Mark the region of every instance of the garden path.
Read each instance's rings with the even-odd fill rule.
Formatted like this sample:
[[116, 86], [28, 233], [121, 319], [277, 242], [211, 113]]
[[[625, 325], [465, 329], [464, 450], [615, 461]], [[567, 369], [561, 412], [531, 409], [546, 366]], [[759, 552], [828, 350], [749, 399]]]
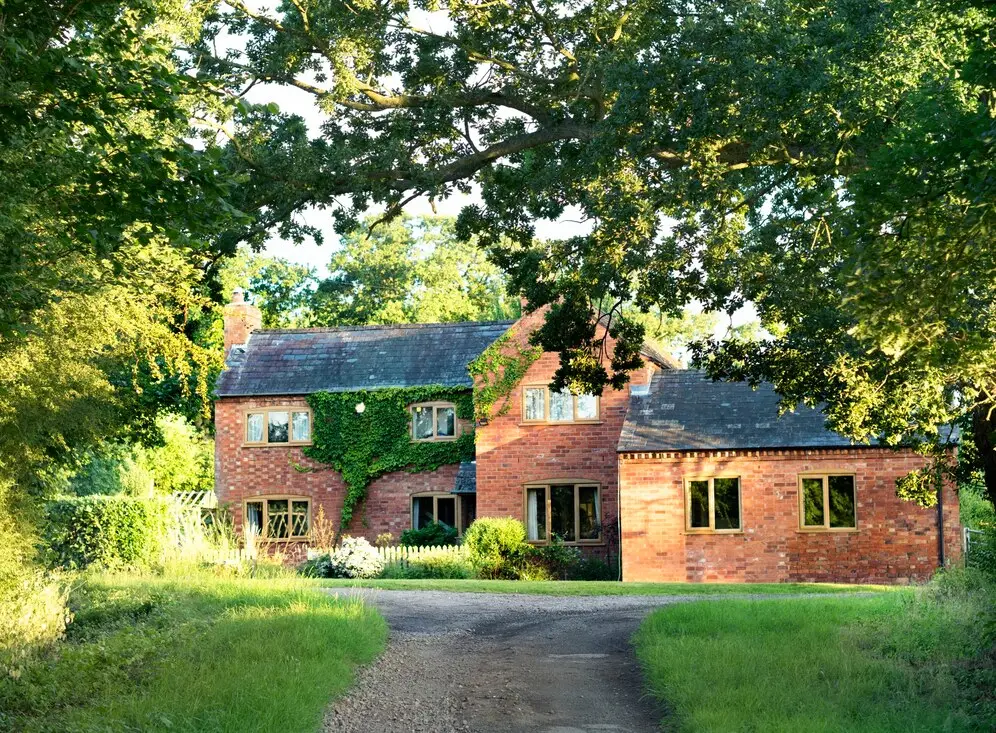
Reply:
[[330, 733], [507, 733], [533, 730], [542, 733], [643, 732], [657, 730], [664, 714], [646, 692], [630, 640], [646, 613], [665, 604], [704, 599], [700, 596], [577, 596], [569, 597], [362, 589], [336, 590], [332, 593], [363, 597], [383, 614], [391, 627], [390, 645], [379, 661], [362, 671], [356, 687], [328, 711], [324, 729]]

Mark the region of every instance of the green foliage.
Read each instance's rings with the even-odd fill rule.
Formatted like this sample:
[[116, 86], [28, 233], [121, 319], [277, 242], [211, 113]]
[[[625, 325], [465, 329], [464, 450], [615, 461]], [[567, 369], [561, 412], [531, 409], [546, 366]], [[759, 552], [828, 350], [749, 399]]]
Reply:
[[959, 515], [962, 525], [974, 529], [981, 529], [989, 527], [996, 527], [996, 509], [990, 501], [986, 498], [984, 485], [979, 481], [962, 484], [958, 489], [959, 501]]
[[433, 522], [419, 529], [410, 529], [402, 531], [400, 537], [400, 545], [411, 547], [427, 547], [456, 545], [458, 541], [458, 533], [456, 528], [437, 522]]
[[[549, 545], [533, 547], [527, 557], [527, 566], [535, 565], [544, 569], [551, 579], [566, 580], [574, 580], [573, 571], [580, 563], [582, 559], [582, 554], [579, 548], [575, 546], [567, 545], [557, 537]], [[530, 580], [541, 579], [537, 577], [523, 577], [520, 572], [520, 577], [524, 580]]]
[[[968, 555], [965, 559], [967, 565], [988, 575], [996, 582], [996, 525], [990, 525], [985, 527], [981, 536], [973, 536]], [[996, 626], [994, 626], [994, 634], [996, 634]]]
[[119, 444], [91, 451], [82, 468], [68, 480], [68, 492], [78, 495], [106, 495], [123, 494], [142, 497], [154, 491], [163, 494], [185, 491], [209, 491], [213, 489], [214, 454], [212, 441], [206, 438], [184, 417], [177, 415], [165, 415], [157, 418], [155, 424], [159, 438], [153, 445], [131, 444]]
[[471, 579], [475, 577], [474, 567], [464, 553], [448, 553], [442, 553], [421, 555], [416, 559], [409, 559], [402, 563], [388, 563], [379, 577], [385, 579]]
[[[199, 48], [198, 69], [234, 93], [258, 77], [310, 92], [331, 123], [309, 129], [291, 114], [242, 115], [228, 160], [245, 179], [246, 210], [262, 211], [256, 227], [294, 226], [294, 215], [312, 205], [329, 206], [338, 232], [353, 230], [370, 207], [385, 207], [391, 216], [419, 197], [435, 200], [479, 187], [480, 198], [462, 208], [456, 234], [478, 242], [532, 306], [552, 305], [537, 342], [562, 357], [556, 384], [598, 394], [615, 377], [593, 323], [624, 308], [675, 315], [694, 300], [710, 311], [732, 313], [751, 301], [770, 339], [735, 338], [701, 347], [700, 356], [716, 377], [773, 381], [788, 406], [825, 404], [831, 427], [857, 440], [884, 438], [890, 444], [936, 436], [936, 426], [979, 408], [988, 415], [996, 388], [996, 343], [991, 334], [996, 298], [996, 179], [992, 175], [996, 86], [996, 6], [987, 0], [798, 3], [786, 0], [697, 4], [691, 9], [642, 0], [624, 3], [533, 3], [511, 12], [507, 4], [446, 0], [434, 7], [448, 19], [444, 31], [428, 30], [410, 19], [410, 3], [283, 5], [269, 14], [236, 9], [209, 22]], [[584, 223], [549, 241], [536, 242], [537, 220]], [[632, 357], [645, 331], [637, 324], [620, 330], [619, 353]], [[233, 58], [214, 58], [212, 40], [227, 31]], [[996, 455], [986, 473], [990, 498], [996, 501]]]
[[[70, 601], [75, 617], [65, 640], [24, 666], [18, 679], [0, 674], [0, 729], [37, 733], [52, 731], [117, 731], [134, 730], [221, 731], [279, 730], [295, 733], [318, 730], [331, 697], [341, 696], [353, 681], [354, 669], [373, 660], [383, 648], [388, 633], [384, 621], [371, 609], [356, 600], [336, 599], [308, 587], [299, 580], [256, 581], [214, 577], [206, 573], [164, 578], [89, 575], [75, 587]], [[245, 705], [246, 691], [251, 689], [265, 704]]]
[[47, 503], [44, 510], [45, 516], [42, 536], [48, 558], [52, 564], [70, 568], [84, 568], [95, 565], [107, 568], [148, 566], [158, 555], [162, 548], [167, 514], [165, 504], [156, 499], [141, 499], [123, 496], [89, 496], [57, 499]]
[[471, 562], [480, 577], [492, 579], [517, 577], [525, 556], [530, 546], [525, 542], [526, 534], [525, 528], [521, 521], [513, 518], [491, 518], [486, 517], [475, 520], [465, 532], [463, 544], [467, 551]]
[[996, 606], [993, 585], [959, 572], [941, 578], [927, 588], [871, 597], [837, 597], [756, 601], [722, 600], [707, 604], [678, 604], [649, 615], [635, 637], [637, 653], [654, 696], [667, 703], [671, 720], [684, 730], [842, 730], [880, 733], [918, 730], [989, 731], [993, 717], [991, 646], [994, 639], [985, 630]]
[[[519, 384], [531, 365], [542, 355], [542, 348], [537, 346], [522, 347], [513, 338], [513, 329], [509, 329], [490, 345], [468, 365], [468, 371], [475, 380], [474, 403], [474, 420], [487, 420], [507, 413], [511, 405], [509, 398]], [[497, 411], [493, 408], [499, 404]]]
[[307, 577], [322, 578], [342, 578], [361, 579], [378, 577], [384, 569], [385, 563], [374, 547], [365, 538], [344, 537], [338, 546], [330, 552], [309, 559], [299, 567], [299, 573]]
[[[308, 401], [314, 413], [313, 445], [304, 450], [308, 457], [331, 466], [340, 473], [347, 488], [341, 515], [341, 530], [348, 527], [356, 508], [364, 499], [370, 482], [384, 474], [404, 470], [412, 472], [433, 471], [441, 466], [472, 459], [474, 455], [474, 436], [472, 431], [467, 431], [455, 440], [414, 442], [411, 438], [411, 431], [409, 406], [414, 403], [433, 401], [449, 401], [455, 403], [457, 419], [471, 419], [473, 415], [472, 396], [468, 390], [437, 386], [409, 387], [338, 393], [321, 392], [308, 395]], [[355, 410], [358, 404], [365, 405], [362, 413]]]

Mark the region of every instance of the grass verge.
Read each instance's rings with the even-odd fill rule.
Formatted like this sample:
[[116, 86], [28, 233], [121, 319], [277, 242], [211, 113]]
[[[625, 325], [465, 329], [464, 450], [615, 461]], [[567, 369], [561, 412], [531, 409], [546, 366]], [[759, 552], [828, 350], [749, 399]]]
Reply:
[[672, 714], [665, 721], [665, 729], [697, 732], [730, 731], [884, 732], [987, 731], [996, 729], [994, 650], [987, 626], [992, 623], [993, 589], [952, 589], [951, 584], [871, 597], [839, 597], [753, 601], [728, 600], [672, 606], [653, 613], [643, 624], [634, 641], [652, 691]]
[[151, 731], [317, 731], [329, 700], [348, 689], [356, 666], [374, 659], [386, 642], [386, 624], [375, 612], [356, 601], [332, 599], [299, 580], [243, 580], [202, 577], [162, 579], [124, 576], [103, 576], [87, 579], [69, 599], [75, 615], [64, 640], [24, 670], [17, 679], [0, 679], [0, 728], [24, 731]]
[[680, 583], [623, 583], [615, 581], [542, 581], [446, 579], [390, 580], [326, 580], [315, 581], [326, 587], [362, 587], [389, 590], [430, 590], [487, 593], [526, 594], [562, 596], [619, 595], [674, 595], [755, 594], [774, 595], [812, 593], [823, 594], [895, 590], [889, 586], [803, 583], [768, 584]]

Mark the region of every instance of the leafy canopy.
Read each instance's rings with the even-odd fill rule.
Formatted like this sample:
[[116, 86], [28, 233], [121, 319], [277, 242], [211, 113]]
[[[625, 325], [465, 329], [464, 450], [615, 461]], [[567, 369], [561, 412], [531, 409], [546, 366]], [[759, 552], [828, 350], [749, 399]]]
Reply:
[[[982, 0], [830, 0], [826, 2], [727, 0], [716, 2], [537, 0], [410, 2], [296, 0], [268, 13], [228, 0], [197, 45], [197, 68], [232, 90], [263, 80], [311, 94], [326, 120], [313, 136], [300, 117], [259, 109], [240, 118], [227, 161], [248, 180], [239, 195], [247, 208], [266, 207], [243, 238], [259, 238], [275, 226], [294, 236], [307, 236], [292, 214], [312, 205], [332, 211], [339, 232], [353, 229], [371, 205], [393, 214], [414, 198], [477, 191], [481, 200], [463, 209], [456, 231], [479, 242], [533, 306], [552, 304], [539, 341], [562, 356], [557, 383], [598, 392], [610, 378], [592, 320], [607, 314], [623, 354], [634, 353], [644, 329], [617, 317], [623, 303], [676, 316], [691, 299], [726, 312], [752, 300], [774, 340], [703, 346], [702, 360], [716, 376], [772, 380], [788, 402], [827, 402], [831, 425], [860, 440], [879, 435], [894, 443], [935, 434], [935, 426], [963, 412], [975, 412], [978, 434], [992, 442], [996, 363], [992, 282], [996, 282], [993, 238], [996, 89], [995, 8]], [[534, 223], [566, 216], [584, 221], [586, 233], [537, 243]], [[225, 31], [231, 50], [219, 58], [210, 42]], [[992, 479], [989, 492], [996, 497], [996, 451], [988, 450]]]

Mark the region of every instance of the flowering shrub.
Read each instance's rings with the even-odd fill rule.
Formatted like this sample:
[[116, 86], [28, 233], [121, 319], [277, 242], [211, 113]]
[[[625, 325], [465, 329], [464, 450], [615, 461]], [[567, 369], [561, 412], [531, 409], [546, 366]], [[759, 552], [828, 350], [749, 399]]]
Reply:
[[364, 538], [347, 537], [343, 538], [338, 548], [330, 554], [322, 554], [308, 560], [298, 569], [301, 574], [311, 577], [344, 578], [374, 578], [380, 575], [384, 568], [384, 562], [373, 546]]

